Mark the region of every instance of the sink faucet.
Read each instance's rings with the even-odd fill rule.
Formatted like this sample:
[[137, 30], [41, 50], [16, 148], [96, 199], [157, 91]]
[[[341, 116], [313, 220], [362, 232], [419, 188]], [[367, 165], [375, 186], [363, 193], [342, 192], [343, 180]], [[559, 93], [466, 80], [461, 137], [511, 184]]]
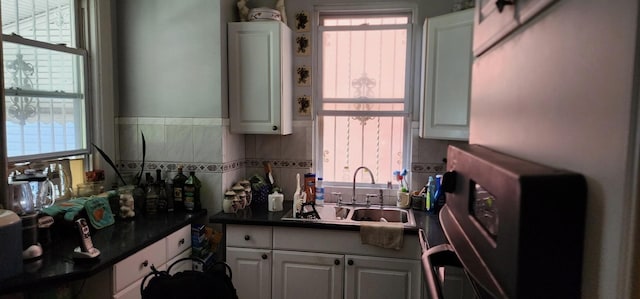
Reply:
[[356, 198], [355, 191], [356, 177], [359, 170], [364, 169], [368, 171], [370, 175], [371, 179], [371, 184], [375, 184], [375, 181], [371, 170], [368, 168], [364, 166], [360, 166], [355, 170], [353, 178], [352, 193], [352, 204], [356, 204]]

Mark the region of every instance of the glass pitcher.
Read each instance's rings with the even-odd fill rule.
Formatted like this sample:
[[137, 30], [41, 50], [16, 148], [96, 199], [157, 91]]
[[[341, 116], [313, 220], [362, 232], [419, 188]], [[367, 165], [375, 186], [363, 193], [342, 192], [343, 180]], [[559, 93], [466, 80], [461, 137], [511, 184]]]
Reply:
[[35, 212], [33, 196], [31, 185], [26, 181], [16, 181], [9, 183], [9, 201], [14, 205], [10, 208], [20, 215], [30, 214]]
[[34, 199], [34, 206], [36, 210], [41, 210], [41, 209], [49, 207], [55, 203], [55, 186], [52, 181], [47, 178], [47, 179], [38, 182], [38, 190], [37, 195]]

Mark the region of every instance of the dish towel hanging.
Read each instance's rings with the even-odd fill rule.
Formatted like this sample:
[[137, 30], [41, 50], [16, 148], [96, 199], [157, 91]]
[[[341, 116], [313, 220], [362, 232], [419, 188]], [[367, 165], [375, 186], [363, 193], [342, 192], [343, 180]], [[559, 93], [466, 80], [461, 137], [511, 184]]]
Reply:
[[398, 250], [402, 249], [403, 245], [403, 230], [404, 228], [402, 223], [393, 223], [381, 222], [363, 221], [360, 225], [360, 229], [361, 243], [386, 248]]

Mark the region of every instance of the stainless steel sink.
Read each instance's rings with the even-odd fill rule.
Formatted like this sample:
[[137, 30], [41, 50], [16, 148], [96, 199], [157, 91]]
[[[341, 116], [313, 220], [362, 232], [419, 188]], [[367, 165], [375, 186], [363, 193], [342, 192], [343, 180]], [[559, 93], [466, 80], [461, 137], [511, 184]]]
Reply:
[[392, 222], [396, 222], [407, 223], [409, 220], [408, 212], [406, 210], [391, 208], [382, 209], [378, 208], [362, 208], [354, 210], [354, 211], [351, 217], [352, 220], [357, 221], [373, 221]]
[[397, 223], [401, 223], [406, 227], [415, 227], [415, 221], [412, 210], [407, 210], [394, 207], [385, 207], [375, 206], [363, 207], [344, 205], [337, 205], [332, 203], [328, 203], [321, 206], [305, 206], [302, 217], [293, 218], [291, 210], [280, 219], [288, 221], [298, 221], [350, 225], [358, 225], [363, 221], [369, 221]]

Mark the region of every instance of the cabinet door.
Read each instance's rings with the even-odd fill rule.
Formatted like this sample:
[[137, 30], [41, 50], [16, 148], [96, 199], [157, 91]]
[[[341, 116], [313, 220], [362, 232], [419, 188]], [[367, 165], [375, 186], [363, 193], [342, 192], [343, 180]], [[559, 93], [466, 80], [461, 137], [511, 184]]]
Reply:
[[335, 299], [342, 298], [343, 294], [344, 256], [342, 255], [304, 252], [282, 251], [274, 250], [273, 255], [273, 298], [286, 299], [295, 299], [299, 298], [314, 299]]
[[505, 5], [501, 12], [496, 3], [500, 1], [490, 0], [476, 0], [475, 16], [474, 23], [473, 52], [475, 56], [479, 56], [493, 45], [506, 36], [518, 26], [518, 22], [516, 17], [514, 5]]
[[229, 111], [230, 115], [230, 130], [235, 133], [256, 134], [291, 134], [292, 107], [291, 90], [292, 81], [291, 52], [292, 38], [290, 29], [281, 22], [241, 22], [228, 24]]
[[473, 9], [467, 10], [427, 19], [424, 26], [425, 38], [423, 58], [425, 62], [422, 91], [423, 100], [421, 104], [421, 124], [420, 137], [437, 139], [468, 140], [469, 130], [469, 102], [472, 58], [471, 43], [473, 33]]
[[365, 298], [370, 299], [384, 299], [388, 298], [407, 299], [419, 299], [421, 296], [421, 282], [422, 278], [421, 263], [419, 260], [413, 260], [347, 255], [345, 258], [347, 263], [345, 273], [345, 299]]
[[271, 250], [227, 247], [226, 253], [227, 263], [230, 267], [232, 271], [232, 281], [236, 289], [239, 298], [266, 299], [271, 298], [271, 269], [272, 265], [271, 258]]

